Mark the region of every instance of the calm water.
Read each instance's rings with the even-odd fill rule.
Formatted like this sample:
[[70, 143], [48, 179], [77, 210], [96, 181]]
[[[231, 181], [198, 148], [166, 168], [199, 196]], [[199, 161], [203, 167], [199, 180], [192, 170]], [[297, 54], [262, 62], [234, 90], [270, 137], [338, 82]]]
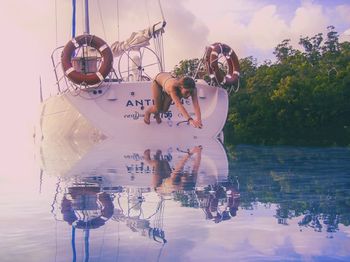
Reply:
[[[39, 146], [34, 161], [38, 165], [21, 176], [2, 176], [0, 189], [2, 194], [0, 201], [3, 210], [0, 214], [0, 261], [350, 261], [350, 148], [307, 148], [236, 146], [223, 149], [220, 144], [207, 142], [187, 147], [175, 145], [128, 146], [106, 141], [96, 145], [74, 143]], [[21, 169], [19, 164], [13, 167], [13, 173]]]

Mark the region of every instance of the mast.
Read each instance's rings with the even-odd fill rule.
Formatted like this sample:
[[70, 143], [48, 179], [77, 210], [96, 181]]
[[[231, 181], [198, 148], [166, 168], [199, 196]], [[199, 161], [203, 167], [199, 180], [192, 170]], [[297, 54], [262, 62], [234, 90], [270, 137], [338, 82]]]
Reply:
[[88, 0], [84, 0], [85, 5], [84, 3], [84, 5], [85, 9], [84, 7], [85, 15], [85, 27], [84, 34], [90, 34], [89, 21], [89, 3], [88, 3], [89, 1]]

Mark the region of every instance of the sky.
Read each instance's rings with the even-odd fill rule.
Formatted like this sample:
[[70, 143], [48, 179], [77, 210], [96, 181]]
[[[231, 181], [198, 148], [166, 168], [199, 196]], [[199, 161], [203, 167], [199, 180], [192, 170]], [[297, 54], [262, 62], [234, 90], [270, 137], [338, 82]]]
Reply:
[[[130, 36], [131, 32], [141, 30], [163, 19], [161, 9], [167, 23], [164, 36], [164, 42], [166, 70], [171, 70], [181, 59], [197, 58], [202, 57], [205, 47], [215, 42], [222, 42], [232, 47], [240, 59], [251, 55], [261, 63], [268, 59], [273, 59], [273, 48], [284, 39], [291, 39], [292, 46], [297, 47], [300, 36], [312, 36], [321, 32], [326, 34], [328, 25], [333, 25], [339, 34], [341, 41], [350, 40], [350, 0], [291, 0], [287, 1], [269, 0], [220, 0], [209, 2], [201, 0], [160, 0], [161, 10], [157, 0], [90, 0], [90, 32], [103, 38], [110, 44], [118, 40], [122, 41]], [[2, 61], [0, 65], [1, 73], [3, 97], [0, 107], [1, 120], [6, 123], [0, 130], [0, 139], [6, 141], [15, 137], [18, 142], [28, 141], [33, 128], [33, 121], [37, 121], [39, 106], [39, 79], [41, 79], [44, 97], [56, 92], [54, 77], [50, 56], [53, 49], [68, 42], [71, 37], [71, 17], [72, 9], [70, 0], [14, 0], [0, 2], [0, 30], [2, 37], [0, 43]], [[77, 33], [83, 33], [82, 0], [77, 0]]]
[[[214, 5], [201, 0], [160, 0], [162, 10], [159, 6], [158, 0], [138, 0], [134, 1], [124, 0], [90, 0], [90, 32], [103, 38], [110, 44], [117, 40], [125, 40], [131, 33], [145, 28], [152, 24], [162, 20], [162, 12], [167, 23], [164, 39], [166, 70], [171, 70], [181, 59], [196, 58], [202, 56], [206, 46], [216, 42], [226, 43], [234, 49], [240, 58], [251, 56], [257, 58], [259, 63], [263, 63], [267, 59], [273, 59], [273, 48], [284, 39], [290, 39], [294, 47], [298, 47], [299, 36], [312, 36], [321, 32], [326, 34], [328, 25], [333, 25], [339, 33], [341, 41], [350, 40], [350, 0], [291, 0], [287, 1], [269, 0], [217, 0]], [[12, 1], [2, 1], [0, 5], [0, 23], [2, 35], [9, 35], [9, 40], [1, 43], [2, 50], [8, 50], [11, 42], [12, 49], [19, 52], [5, 52], [5, 58], [12, 61], [14, 56], [19, 56], [32, 60], [36, 64], [30, 67], [31, 71], [37, 78], [41, 75], [43, 82], [52, 79], [53, 75], [49, 76], [51, 62], [49, 58], [52, 50], [57, 46], [63, 45], [71, 38], [71, 0], [16, 0]], [[77, 0], [77, 34], [83, 33], [82, 0]]]

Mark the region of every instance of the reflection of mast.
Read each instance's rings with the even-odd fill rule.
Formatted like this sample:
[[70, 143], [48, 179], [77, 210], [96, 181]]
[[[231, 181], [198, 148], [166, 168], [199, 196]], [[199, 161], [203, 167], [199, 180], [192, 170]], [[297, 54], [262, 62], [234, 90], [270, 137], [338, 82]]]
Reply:
[[75, 239], [75, 228], [76, 227], [72, 226], [72, 234], [71, 243], [72, 247], [73, 261], [74, 262], [76, 261], [76, 254]]
[[[83, 230], [84, 234], [84, 257], [83, 261], [88, 262], [89, 260], [89, 230], [91, 229], [85, 229]], [[75, 231], [76, 229], [73, 225], [72, 227], [72, 236], [71, 240], [72, 250], [73, 258], [73, 262], [76, 262], [76, 254], [75, 237]]]
[[[95, 229], [105, 225], [106, 221], [110, 219], [113, 215], [114, 205], [111, 196], [105, 192], [101, 192], [100, 186], [95, 183], [83, 182], [75, 182], [72, 187], [68, 187], [66, 193], [65, 193], [61, 202], [61, 212], [63, 216], [63, 220], [72, 226], [71, 244], [73, 257], [73, 262], [75, 262], [77, 257], [75, 239], [76, 233], [76, 229], [82, 229], [84, 238], [84, 261], [89, 261], [89, 243], [90, 229]], [[57, 186], [54, 204], [56, 201], [59, 190]]]
[[83, 230], [84, 234], [84, 250], [85, 248], [84, 257], [84, 261], [87, 262], [88, 262], [89, 258], [89, 229], [85, 229]]

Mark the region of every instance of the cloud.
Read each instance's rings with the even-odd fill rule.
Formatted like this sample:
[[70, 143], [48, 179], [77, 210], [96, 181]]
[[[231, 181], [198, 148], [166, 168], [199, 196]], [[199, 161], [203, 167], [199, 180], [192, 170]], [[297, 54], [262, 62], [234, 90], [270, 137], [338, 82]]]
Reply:
[[280, 18], [276, 12], [277, 8], [275, 5], [270, 5], [262, 8], [255, 13], [253, 17], [248, 26], [248, 30], [250, 34], [250, 40], [254, 43], [254, 47], [263, 50], [274, 48], [279, 41], [284, 39], [287, 35], [288, 28], [284, 20]]
[[308, 1], [303, 3], [301, 7], [297, 8], [295, 15], [291, 22], [290, 27], [290, 32], [293, 37], [296, 37], [301, 35], [306, 36], [312, 36], [320, 32], [324, 32], [330, 23], [330, 19], [326, 15], [322, 6], [320, 5], [314, 4]]
[[[193, 12], [200, 21], [205, 15], [205, 23], [209, 29], [208, 44], [219, 41], [224, 42], [234, 48], [239, 57], [253, 56], [261, 59], [272, 58], [273, 49], [284, 39], [291, 39], [291, 43], [294, 48], [299, 48], [299, 40], [301, 36], [313, 36], [319, 33], [327, 34], [327, 26], [334, 25], [337, 30], [343, 30], [344, 25], [350, 27], [350, 5], [327, 6], [319, 4], [313, 1], [302, 1], [300, 6], [295, 6], [291, 5], [287, 7], [279, 4], [271, 4], [265, 5], [260, 1], [235, 1], [229, 6], [227, 1], [223, 1], [221, 7], [215, 6], [215, 11], [211, 11], [211, 15], [208, 17], [208, 8], [201, 6]], [[190, 0], [190, 6], [194, 6], [195, 0]], [[348, 39], [343, 33], [341, 39]], [[285, 15], [288, 9], [290, 15]]]
[[173, 65], [177, 63], [182, 59], [186, 59], [200, 57], [204, 51], [206, 45], [209, 32], [208, 27], [204, 23], [197, 19], [193, 13], [184, 7], [182, 1], [168, 1], [164, 3], [164, 11], [166, 14], [166, 19], [168, 24], [166, 28], [166, 34], [164, 35], [165, 41], [165, 53], [167, 65]]
[[336, 17], [346, 23], [350, 23], [350, 5], [337, 5], [335, 9], [336, 13]]
[[350, 43], [350, 28], [348, 28], [348, 29], [344, 31], [344, 32], [340, 34], [339, 39], [340, 43], [341, 42], [349, 41]]

